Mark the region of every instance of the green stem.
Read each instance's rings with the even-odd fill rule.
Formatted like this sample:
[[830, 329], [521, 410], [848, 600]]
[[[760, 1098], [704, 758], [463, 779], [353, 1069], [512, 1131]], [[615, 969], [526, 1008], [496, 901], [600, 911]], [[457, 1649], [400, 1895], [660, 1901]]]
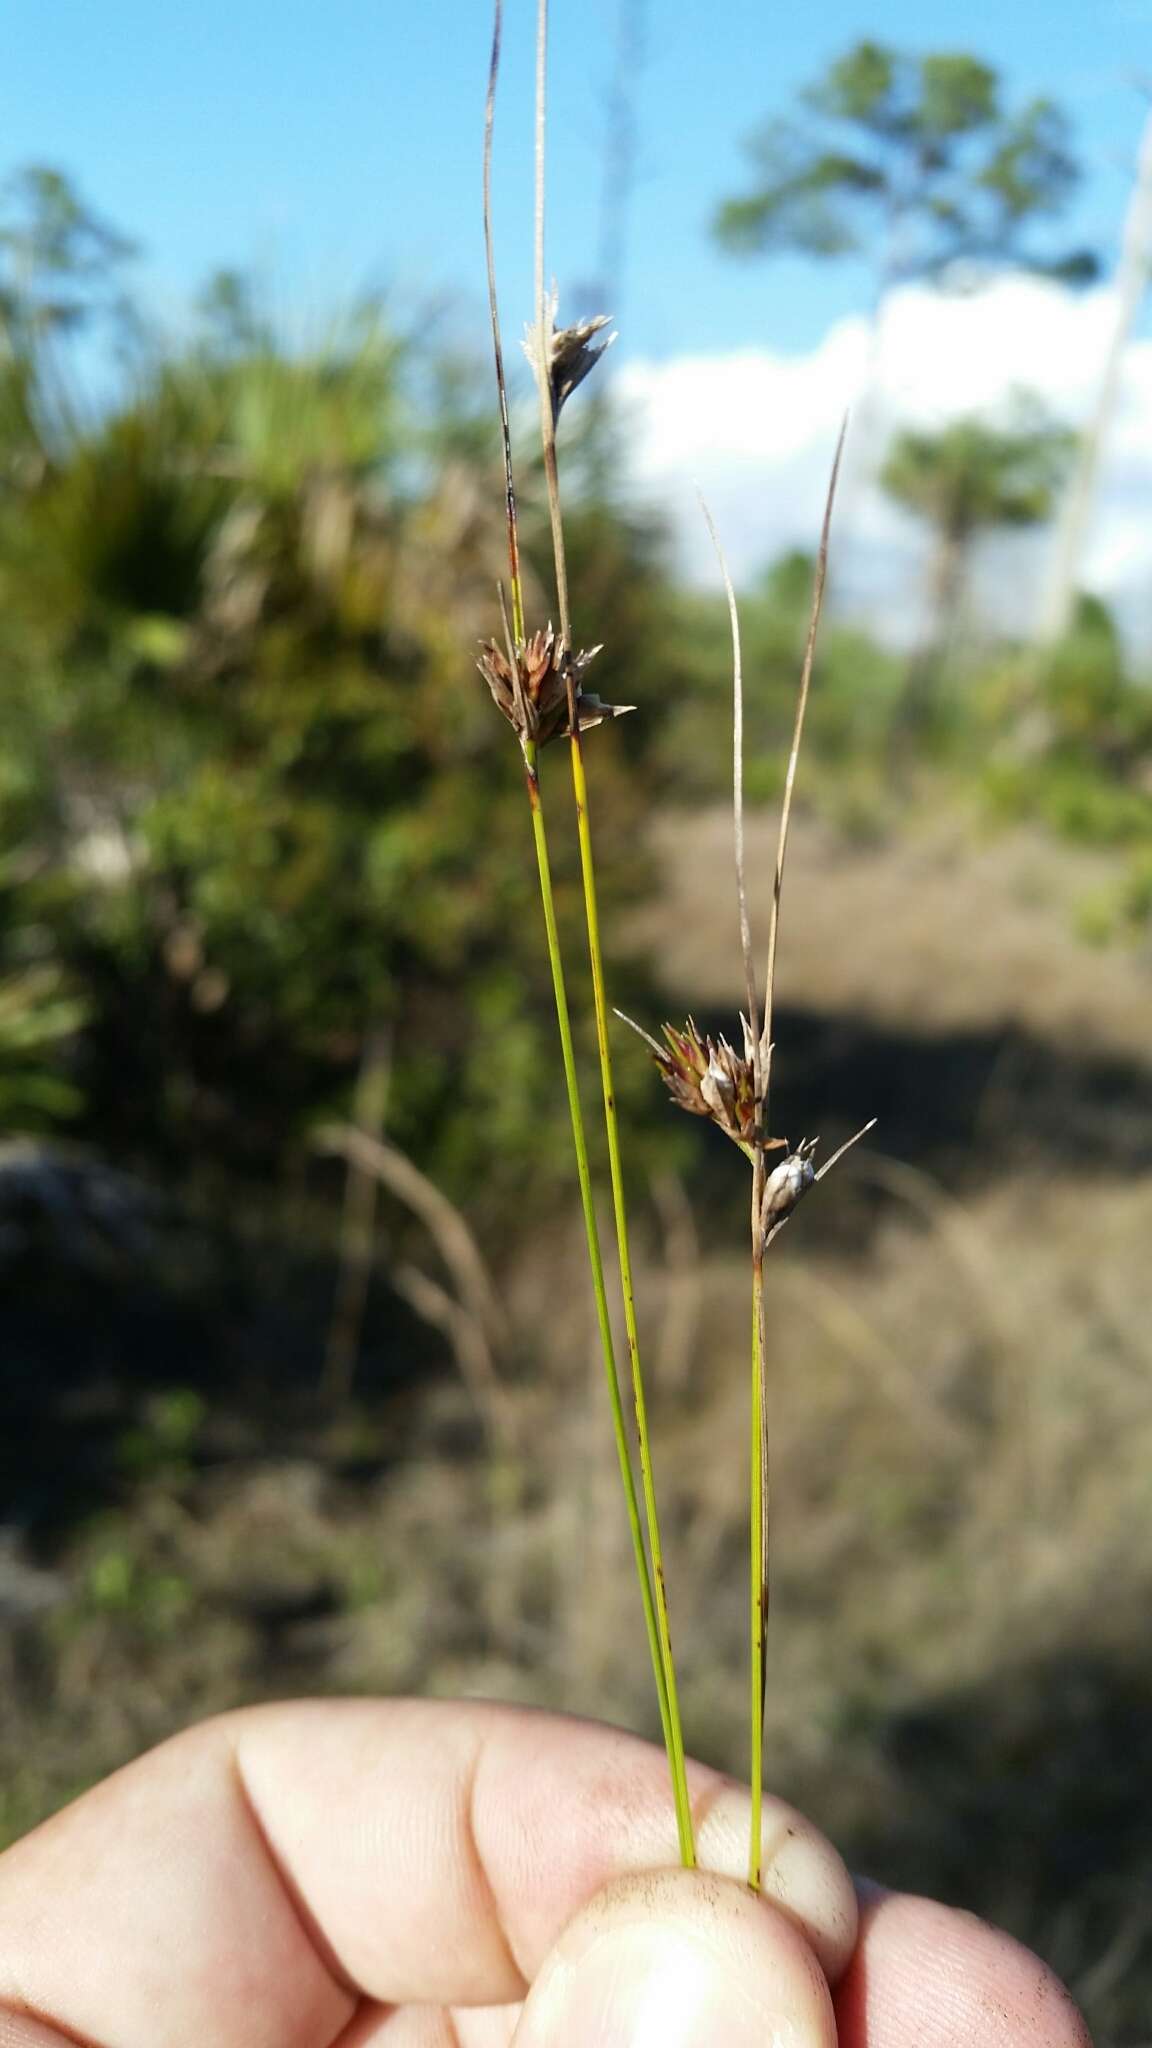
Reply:
[[760, 1890], [762, 1874], [763, 1737], [766, 1683], [765, 1651], [769, 1601], [768, 1558], [768, 1512], [769, 1478], [766, 1415], [766, 1345], [763, 1280], [765, 1242], [763, 1224], [766, 1165], [763, 1149], [757, 1148], [753, 1157], [751, 1208], [752, 1265], [752, 1334], [751, 1350], [750, 1435], [750, 1779], [751, 1801], [748, 1878], [752, 1891]]
[[696, 1861], [680, 1711], [670, 1634], [667, 1597], [640, 1354], [616, 1105], [609, 1044], [607, 1007], [583, 753], [578, 724], [571, 731], [571, 761], [577, 820], [614, 1215], [629, 1354], [642, 1481], [668, 1711], [668, 1747], [682, 1864], [691, 1869]]
[[581, 862], [616, 1229], [652, 1570], [648, 1594], [655, 1593], [658, 1639], [652, 1653], [662, 1666], [662, 1713], [673, 1791], [682, 1864], [694, 1867], [695, 1853], [680, 1714], [669, 1630], [667, 1602], [640, 1363], [608, 1037], [607, 1013], [587, 800], [571, 652], [572, 635], [555, 435], [556, 420], [549, 368], [551, 342], [545, 281], [545, 167], [548, 0], [537, 0], [535, 222], [534, 248], [537, 373], [542, 446], [553, 547], [560, 634], [559, 654], [565, 665], [569, 712], [572, 772], [577, 811]]
[[[762, 1867], [763, 1734], [765, 1687], [765, 1630], [766, 1626], [765, 1521], [766, 1499], [764, 1441], [763, 1254], [754, 1243], [753, 1260], [750, 1428], [750, 1778], [751, 1806], [748, 1881], [752, 1891], [760, 1890]], [[759, 1188], [753, 1194], [754, 1232], [758, 1230]]]
[[661, 1639], [658, 1627], [619, 1382], [592, 1189], [585, 1130], [578, 1088], [569, 1008], [559, 940], [537, 762], [537, 745], [526, 739], [523, 748], [541, 895], [584, 1223], [614, 1435], [646, 1625], [665, 1746], [672, 1764], [673, 1732]]

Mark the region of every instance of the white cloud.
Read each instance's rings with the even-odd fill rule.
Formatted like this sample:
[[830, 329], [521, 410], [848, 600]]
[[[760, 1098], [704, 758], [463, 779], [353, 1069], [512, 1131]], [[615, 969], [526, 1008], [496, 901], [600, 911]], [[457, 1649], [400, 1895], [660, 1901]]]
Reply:
[[[923, 554], [923, 536], [868, 482], [869, 472], [894, 427], [935, 427], [968, 412], [1003, 413], [1022, 390], [1038, 396], [1056, 418], [1074, 426], [1083, 422], [1091, 406], [1115, 316], [1115, 298], [1108, 288], [1080, 295], [1041, 281], [1014, 277], [964, 295], [911, 287], [894, 294], [885, 312], [877, 378], [870, 379], [873, 346], [866, 321], [854, 316], [835, 323], [810, 353], [790, 356], [763, 349], [626, 364], [615, 385], [631, 419], [633, 484], [672, 516], [685, 572], [702, 583], [715, 582], [715, 566], [695, 495], [703, 490], [716, 519], [738, 581], [788, 547], [812, 545], [819, 526], [831, 457], [842, 415], [854, 407], [853, 442], [839, 518], [838, 566], [842, 602], [903, 638], [912, 627]], [[1127, 351], [1118, 410], [1105, 456], [1083, 581], [1121, 608], [1133, 630], [1146, 633], [1152, 565], [1152, 340], [1138, 340]], [[1047, 535], [986, 546], [978, 586], [982, 601], [1009, 627], [1026, 628], [1034, 614], [1048, 556]]]

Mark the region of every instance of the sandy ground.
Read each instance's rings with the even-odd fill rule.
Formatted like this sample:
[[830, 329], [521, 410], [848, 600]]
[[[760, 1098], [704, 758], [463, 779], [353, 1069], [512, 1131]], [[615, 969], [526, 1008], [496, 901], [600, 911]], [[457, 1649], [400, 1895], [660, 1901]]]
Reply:
[[[974, 845], [964, 820], [929, 821], [902, 843], [861, 847], [838, 839], [822, 823], [801, 813], [794, 819], [785, 889], [776, 1000], [922, 1034], [1016, 1024], [1042, 1040], [1090, 1051], [1145, 1057], [1152, 1051], [1152, 960], [1120, 946], [1089, 949], [1076, 934], [1077, 909], [1115, 879], [1114, 862], [1019, 830]], [[661, 905], [645, 913], [643, 929], [663, 984], [671, 991], [690, 989], [701, 1004], [738, 1005], [742, 988], [729, 814], [719, 811], [661, 820], [654, 841], [667, 886]], [[754, 925], [764, 952], [777, 831], [775, 817], [753, 816], [747, 824], [747, 859]]]

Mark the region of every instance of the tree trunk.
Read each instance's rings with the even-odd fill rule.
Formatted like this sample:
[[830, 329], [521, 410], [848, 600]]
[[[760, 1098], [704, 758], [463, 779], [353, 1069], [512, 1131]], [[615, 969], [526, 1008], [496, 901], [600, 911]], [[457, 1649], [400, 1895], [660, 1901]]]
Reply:
[[1039, 637], [1043, 645], [1052, 645], [1066, 634], [1072, 622], [1084, 552], [1095, 504], [1100, 463], [1117, 405], [1124, 360], [1138, 313], [1147, 290], [1152, 259], [1152, 111], [1143, 130], [1137, 174], [1125, 221], [1120, 261], [1116, 275], [1117, 307], [1093, 408], [1081, 440], [1057, 532], [1052, 571], [1040, 621]]
[[910, 748], [929, 730], [937, 714], [940, 682], [953, 642], [963, 596], [970, 534], [954, 523], [939, 528], [929, 561], [926, 581], [927, 617], [921, 642], [911, 658], [893, 722], [893, 759], [899, 765], [906, 765]]

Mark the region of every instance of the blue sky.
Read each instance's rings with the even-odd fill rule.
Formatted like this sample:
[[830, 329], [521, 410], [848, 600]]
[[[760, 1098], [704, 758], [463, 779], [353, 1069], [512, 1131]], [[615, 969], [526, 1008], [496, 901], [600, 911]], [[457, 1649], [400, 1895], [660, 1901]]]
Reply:
[[[2, 12], [1, 168], [48, 161], [73, 173], [91, 203], [143, 245], [140, 284], [173, 321], [198, 283], [219, 264], [256, 264], [292, 308], [316, 314], [368, 281], [390, 286], [407, 312], [416, 299], [453, 300], [465, 330], [482, 331], [479, 159], [490, 8], [479, 0], [206, 0], [180, 11], [140, 0], [8, 0]], [[706, 222], [716, 199], [742, 182], [741, 136], [861, 34], [915, 47], [969, 47], [1003, 68], [1009, 97], [1051, 92], [1075, 117], [1089, 173], [1074, 223], [1079, 232], [1113, 242], [1143, 110], [1133, 75], [1152, 64], [1152, 0], [969, 0], [966, 6], [826, 0], [819, 9], [741, 0], [647, 0], [647, 46], [638, 84], [639, 157], [619, 360], [754, 346], [804, 350], [864, 296], [859, 273], [795, 262], [738, 265], [709, 247]], [[595, 267], [605, 116], [620, 0], [553, 0], [550, 266], [569, 287]], [[497, 206], [505, 322], [514, 331], [527, 312], [530, 289], [531, 0], [507, 0], [506, 59], [498, 118]]]

